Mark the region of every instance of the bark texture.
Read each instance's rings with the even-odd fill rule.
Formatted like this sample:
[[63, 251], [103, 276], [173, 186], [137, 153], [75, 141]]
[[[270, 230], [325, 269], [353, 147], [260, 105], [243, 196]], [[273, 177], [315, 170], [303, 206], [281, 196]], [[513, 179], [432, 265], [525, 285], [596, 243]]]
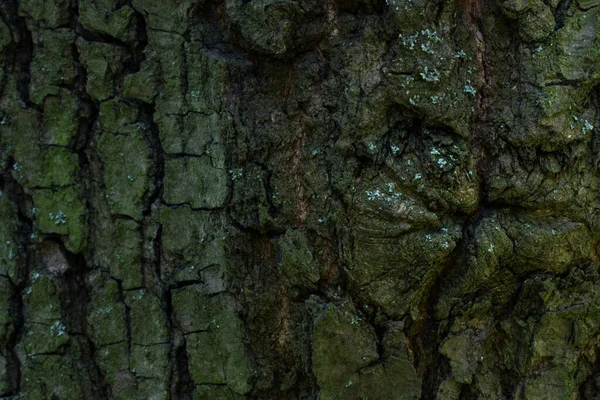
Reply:
[[406, 399], [465, 400], [484, 399], [600, 399], [600, 135], [595, 127], [600, 125], [600, 0], [1, 0], [0, 11], [0, 399], [21, 399]]

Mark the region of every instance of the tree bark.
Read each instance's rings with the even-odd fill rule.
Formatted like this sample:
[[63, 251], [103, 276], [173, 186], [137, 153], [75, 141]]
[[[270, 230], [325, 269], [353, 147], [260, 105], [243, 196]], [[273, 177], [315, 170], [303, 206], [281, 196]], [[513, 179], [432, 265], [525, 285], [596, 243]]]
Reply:
[[0, 3], [0, 381], [1, 399], [520, 399], [600, 399], [600, 137], [597, 133], [600, 73], [600, 2], [593, 0], [440, 0], [78, 0], [5, 0]]

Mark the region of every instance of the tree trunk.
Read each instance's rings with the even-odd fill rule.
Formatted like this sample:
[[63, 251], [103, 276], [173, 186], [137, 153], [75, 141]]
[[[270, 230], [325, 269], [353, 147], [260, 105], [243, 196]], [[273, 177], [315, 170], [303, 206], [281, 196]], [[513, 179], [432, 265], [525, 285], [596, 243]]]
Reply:
[[0, 4], [0, 294], [0, 399], [461, 399], [600, 399], [600, 136], [597, 132], [600, 72], [600, 0], [442, 0], [3, 0]]

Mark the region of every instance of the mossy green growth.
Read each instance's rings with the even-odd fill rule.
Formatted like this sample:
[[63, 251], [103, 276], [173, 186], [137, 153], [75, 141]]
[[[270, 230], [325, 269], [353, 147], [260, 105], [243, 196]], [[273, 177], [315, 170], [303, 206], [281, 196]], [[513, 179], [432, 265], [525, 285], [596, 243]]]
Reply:
[[224, 140], [231, 128], [231, 122], [229, 118], [215, 112], [211, 112], [207, 114], [193, 112], [185, 116], [167, 115], [160, 116], [158, 123], [160, 137], [163, 150], [167, 153], [175, 154], [202, 155], [206, 154], [213, 158], [215, 164], [221, 166], [225, 165], [224, 160], [225, 153], [224, 146]]
[[228, 66], [225, 59], [214, 53], [203, 51], [201, 47], [197, 46], [188, 46], [186, 54], [188, 65], [188, 82], [189, 88], [187, 92], [186, 101], [191, 112], [192, 111], [208, 114], [212, 112], [221, 112], [223, 100], [225, 97], [225, 92], [228, 72]]
[[156, 31], [175, 32], [183, 35], [188, 25], [187, 22], [193, 8], [197, 4], [192, 0], [185, 0], [179, 1], [173, 4], [157, 2], [153, 0], [133, 0], [132, 4], [135, 9], [146, 16], [148, 26], [151, 31]]
[[271, 0], [258, 0], [251, 4], [242, 2], [234, 2], [228, 3], [226, 8], [228, 17], [243, 39], [243, 43], [255, 51], [277, 57], [289, 57], [296, 51], [304, 50], [325, 35], [327, 29], [326, 18], [326, 5], [318, 1], [307, 1], [302, 4], [288, 0], [277, 1]]
[[104, 100], [114, 96], [115, 92], [120, 85], [119, 79], [122, 74], [123, 65], [127, 63], [128, 54], [127, 50], [121, 47], [99, 42], [88, 42], [79, 38], [76, 43], [80, 56], [81, 62], [87, 72], [87, 82], [86, 87], [89, 95], [98, 100]]
[[4, 22], [0, 22], [0, 51], [3, 51], [12, 41], [12, 39], [10, 31], [8, 27]]
[[169, 339], [167, 327], [167, 321], [160, 299], [146, 289], [127, 291], [125, 301], [130, 310], [131, 330], [131, 340], [133, 344], [142, 345], [149, 345], [166, 343]]
[[188, 353], [191, 377], [196, 384], [210, 383], [215, 384], [225, 384], [235, 393], [244, 394], [250, 391], [253, 374], [244, 347], [244, 334], [242, 322], [237, 315], [234, 299], [228, 295], [220, 294], [198, 302], [198, 298], [202, 295], [202, 285], [191, 285], [174, 292], [172, 300], [174, 315], [186, 336], [186, 349]]
[[38, 188], [65, 187], [77, 184], [80, 173], [78, 158], [77, 154], [72, 153], [66, 148], [62, 147], [50, 146], [30, 150], [29, 154], [23, 155], [28, 158], [17, 158], [12, 169], [12, 175], [19, 183], [28, 188]]
[[129, 399], [133, 397], [119, 397], [123, 392], [127, 393], [128, 389], [132, 387], [135, 388], [135, 380], [122, 379], [129, 376], [129, 353], [128, 344], [125, 340], [121, 342], [99, 347], [96, 350], [96, 360], [100, 369], [104, 375], [106, 381], [112, 388], [113, 395], [117, 398], [125, 398]]
[[[358, 399], [361, 400], [366, 398], [376, 400], [388, 400], [393, 393], [393, 398], [399, 400], [416, 400], [421, 399], [421, 378], [417, 375], [412, 362], [404, 358], [391, 357], [386, 360], [385, 364], [368, 367], [360, 371], [358, 382], [352, 382], [360, 387], [360, 393]], [[343, 390], [341, 399], [351, 398], [349, 397], [343, 397], [344, 393]], [[318, 398], [325, 398], [323, 395]]]
[[600, 2], [597, 0], [576, 0], [576, 3], [580, 9], [588, 10], [592, 8], [594, 8], [600, 5]]
[[15, 282], [19, 280], [19, 273], [22, 267], [23, 259], [22, 260], [23, 253], [18, 244], [14, 239], [17, 235], [19, 227], [18, 210], [15, 204], [11, 202], [6, 194], [0, 191], [0, 220], [3, 221], [0, 225], [0, 274], [8, 277]]
[[30, 274], [28, 281], [28, 285], [24, 290], [23, 300], [24, 310], [28, 320], [32, 323], [43, 324], [47, 325], [52, 323], [61, 318], [61, 305], [59, 297], [60, 293], [59, 289], [53, 279], [49, 276], [38, 270], [34, 270]]
[[171, 399], [168, 383], [166, 379], [138, 379], [137, 384], [137, 390], [135, 394], [138, 399], [142, 400], [146, 399], [167, 400]]
[[4, 395], [2, 394], [9, 392], [10, 388], [10, 384], [9, 379], [8, 372], [7, 370], [8, 364], [7, 360], [5, 356], [0, 355], [0, 395]]
[[288, 286], [306, 290], [315, 290], [320, 277], [319, 269], [314, 258], [306, 237], [302, 232], [296, 230], [288, 229], [285, 234], [279, 241], [279, 245], [281, 253], [281, 264], [279, 268], [279, 274]]
[[64, 246], [73, 253], [77, 253], [85, 247], [87, 240], [88, 226], [86, 205], [83, 197], [77, 187], [66, 187], [55, 189], [43, 189], [35, 190], [33, 196], [33, 203], [37, 210], [35, 215], [37, 227], [41, 233], [53, 233], [68, 236]]
[[59, 90], [57, 96], [49, 96], [44, 99], [44, 112], [43, 116], [44, 130], [42, 137], [42, 143], [50, 145], [67, 146], [71, 143], [78, 132], [79, 103], [77, 97], [67, 90]]
[[231, 175], [233, 190], [232, 189], [231, 210], [233, 215], [236, 220], [244, 226], [261, 230], [266, 227], [274, 225], [275, 221], [270, 212], [270, 206], [274, 197], [269, 198], [268, 193], [268, 179], [267, 174], [260, 166], [253, 166], [243, 169], [239, 168], [230, 170], [229, 173]]
[[450, 360], [450, 364], [452, 371], [452, 375], [453, 379], [460, 383], [471, 384], [473, 377], [480, 365], [479, 363], [481, 355], [486, 352], [475, 338], [466, 333], [448, 337], [442, 344], [439, 351]]
[[225, 167], [214, 164], [214, 159], [210, 156], [203, 156], [201, 157], [185, 157], [172, 159], [165, 161], [164, 196], [164, 200], [169, 204], [180, 204], [184, 203], [188, 204], [193, 208], [217, 208], [222, 207], [228, 195], [228, 179]]
[[[233, 307], [232, 299], [225, 295], [218, 295], [202, 301], [197, 301], [198, 298], [204, 297], [203, 288], [201, 284], [185, 286], [187, 287], [173, 291], [172, 302], [174, 315], [181, 327], [183, 333], [186, 334], [199, 331], [208, 331], [212, 329], [216, 329], [221, 323], [218, 318], [218, 314], [223, 313], [220, 317], [227, 319], [236, 319], [235, 311]], [[220, 307], [224, 307], [221, 311]]]
[[42, 399], [47, 398], [48, 391], [57, 399], [79, 399], [86, 398], [91, 395], [86, 389], [80, 378], [80, 368], [77, 368], [75, 363], [68, 356], [52, 355], [44, 355], [30, 358], [24, 364], [22, 370], [21, 397], [29, 399]]
[[226, 236], [223, 230], [225, 222], [221, 213], [191, 210], [189, 206], [181, 207], [165, 207], [160, 209], [160, 221], [163, 227], [162, 240], [164, 255], [161, 267], [161, 277], [165, 280], [173, 279], [181, 281], [188, 280], [198, 280], [208, 266], [216, 266], [218, 270], [222, 270], [226, 262], [225, 250]]
[[133, 133], [138, 131], [140, 126], [137, 123], [139, 119], [139, 107], [131, 102], [115, 99], [101, 102], [99, 112], [99, 121], [102, 131], [115, 134]]
[[162, 84], [155, 99], [157, 112], [161, 115], [170, 114], [183, 114], [188, 110], [185, 106], [183, 88], [185, 84], [185, 77], [182, 73], [184, 62], [184, 38], [177, 34], [152, 30], [148, 31], [148, 46], [153, 49], [153, 53], [149, 54], [152, 60], [157, 59], [157, 67], [162, 73]]
[[13, 156], [15, 163], [12, 165], [5, 165], [5, 168], [10, 167], [14, 170], [17, 167], [21, 166], [21, 161], [28, 160], [32, 157], [32, 153], [39, 151], [39, 126], [41, 114], [35, 110], [29, 109], [15, 108], [4, 115], [2, 119], [5, 123], [1, 126], [0, 133], [3, 141], [2, 152], [4, 159], [3, 164], [7, 162], [6, 157]]
[[75, 39], [74, 33], [71, 29], [65, 28], [50, 30], [37, 30], [32, 33], [34, 46], [33, 57], [30, 68], [31, 81], [29, 87], [30, 99], [37, 104], [42, 104], [44, 99], [48, 95], [57, 95], [59, 92], [59, 86], [71, 84], [73, 83], [77, 74], [76, 68], [72, 56], [72, 46]]
[[143, 283], [142, 262], [142, 241], [139, 224], [136, 221], [117, 219], [114, 224], [117, 241], [115, 248], [110, 261], [110, 275], [115, 278], [121, 281], [125, 290], [141, 287]]
[[460, 224], [453, 224], [446, 227], [426, 232], [415, 232], [395, 237], [380, 237], [356, 231], [354, 241], [353, 258], [348, 271], [351, 282], [359, 288], [367, 301], [382, 308], [386, 314], [399, 317], [407, 312], [411, 312], [414, 318], [419, 318], [421, 297], [439, 273], [461, 236]]
[[83, 0], [79, 0], [79, 14], [78, 21], [89, 30], [102, 33], [113, 37], [124, 42], [134, 42], [140, 39], [136, 36], [137, 32], [137, 20], [135, 14], [135, 10], [128, 6], [117, 8], [117, 2], [113, 1], [91, 2]]
[[147, 378], [164, 379], [167, 373], [167, 369], [169, 362], [169, 346], [168, 342], [163, 344], [145, 345], [133, 345], [131, 349], [130, 362], [130, 368], [137, 376]]
[[245, 396], [237, 394], [226, 387], [215, 386], [211, 385], [197, 385], [194, 390], [192, 397], [193, 400], [242, 400], [246, 398]]
[[[320, 388], [319, 399], [358, 399], [360, 392], [358, 381], [359, 377], [358, 372], [378, 359], [375, 330], [363, 320], [352, 304], [345, 304], [337, 305], [329, 303], [312, 307], [320, 310], [314, 317], [312, 360], [314, 373]], [[318, 299], [314, 295], [307, 301], [318, 303]]]
[[[552, 399], [569, 398], [591, 372], [591, 365], [597, 357], [589, 349], [598, 343], [597, 333], [600, 329], [600, 318], [598, 312], [600, 308], [600, 293], [598, 289], [598, 274], [596, 268], [590, 264], [571, 270], [567, 276], [557, 282], [544, 277], [539, 280], [544, 281], [546, 289], [545, 293], [532, 285], [531, 294], [535, 296], [536, 291], [543, 292], [543, 314], [538, 320], [528, 320], [532, 330], [529, 348], [531, 355], [524, 367], [537, 373], [530, 374], [523, 382], [525, 398], [530, 399], [539, 398], [545, 393], [547, 397]], [[548, 387], [553, 389], [549, 392], [544, 392]]]
[[[0, 277], [0, 348], [4, 348], [13, 334], [15, 333], [13, 323], [14, 315], [12, 315], [12, 298], [14, 294], [14, 287], [8, 279], [4, 277]], [[0, 378], [0, 388], [2, 384], [2, 380]]]
[[566, 272], [570, 267], [584, 263], [592, 258], [595, 242], [585, 224], [558, 219], [550, 219], [545, 221], [544, 219], [516, 220], [506, 219], [507, 233], [515, 243], [513, 251], [515, 256], [513, 264], [513, 270], [521, 273], [536, 270], [545, 271], [558, 274]]
[[541, 4], [541, 0], [503, 0], [498, 3], [505, 14], [511, 18], [518, 18], [522, 14]]
[[201, 383], [208, 383], [216, 385], [223, 385], [227, 383], [224, 365], [227, 361], [229, 356], [227, 349], [222, 346], [220, 339], [216, 333], [208, 332], [191, 333], [186, 336], [186, 347], [191, 368], [191, 376], [194, 382]]
[[69, 0], [50, 0], [41, 2], [34, 0], [24, 0], [19, 3], [19, 14], [33, 19], [40, 23], [43, 26], [49, 28], [56, 28], [69, 22], [71, 4]]
[[91, 299], [87, 311], [87, 333], [97, 347], [101, 347], [106, 345], [127, 340], [127, 333], [125, 315], [125, 306], [122, 301], [119, 301], [120, 294], [117, 282], [109, 278], [102, 274], [95, 274], [87, 278], [88, 282], [93, 289], [91, 295]]
[[459, 400], [461, 391], [461, 384], [451, 379], [445, 379], [439, 386], [437, 393], [437, 400]]
[[313, 332], [314, 337], [312, 355], [313, 368], [320, 390], [318, 399], [389, 399], [392, 392], [395, 399], [406, 400], [415, 400], [421, 397], [421, 381], [408, 357], [408, 348], [406, 338], [402, 332], [402, 324], [394, 322], [385, 325], [385, 334], [382, 342], [383, 354], [378, 353], [377, 348], [378, 339], [372, 326], [365, 321], [352, 304], [347, 302], [340, 304], [322, 303], [313, 295], [308, 301], [309, 308], [313, 310], [314, 323]]
[[534, 7], [523, 14], [519, 21], [519, 32], [524, 41], [529, 42], [538, 42], [548, 37], [554, 30], [556, 23], [552, 9], [547, 5], [539, 1]]
[[104, 166], [104, 176], [106, 191], [105, 197], [111, 210], [115, 214], [127, 215], [136, 220], [141, 220], [144, 209], [144, 198], [149, 186], [150, 151], [147, 147], [141, 132], [137, 132], [126, 135], [104, 133], [100, 139], [98, 146], [100, 157]]
[[33, 271], [30, 276], [29, 285], [25, 290], [23, 299], [24, 309], [24, 313], [28, 322], [25, 325], [25, 331], [23, 343], [24, 349], [26, 354], [31, 357], [41, 353], [45, 353], [60, 352], [65, 351], [63, 347], [70, 343], [70, 338], [67, 327], [62, 320], [62, 310], [59, 296], [60, 290], [52, 278], [37, 271]]
[[[451, 29], [443, 25], [429, 25], [424, 24], [415, 26], [424, 17], [420, 16], [412, 20], [399, 22], [400, 27], [399, 38], [391, 48], [394, 57], [386, 74], [382, 74], [377, 79], [386, 82], [386, 100], [407, 107], [421, 118], [426, 118], [430, 123], [446, 125], [463, 137], [472, 137], [471, 122], [476, 114], [479, 97], [484, 86], [483, 68], [480, 60], [476, 56], [478, 50], [475, 45], [478, 40], [474, 31], [467, 31], [463, 28]], [[363, 102], [359, 94], [365, 91], [365, 87], [351, 88], [356, 102]], [[456, 43], [456, 37], [464, 36], [460, 48]], [[364, 60], [365, 65], [373, 65], [374, 60]], [[398, 18], [409, 19], [404, 13], [400, 13]], [[373, 41], [378, 42], [377, 38], [368, 38]], [[375, 120], [380, 121], [384, 118], [380, 117]]]
[[142, 68], [141, 70], [135, 73], [126, 75], [123, 84], [123, 96], [126, 98], [136, 98], [147, 103], [153, 103], [154, 98], [156, 95], [160, 77], [156, 70], [155, 65], [152, 61], [148, 61]]

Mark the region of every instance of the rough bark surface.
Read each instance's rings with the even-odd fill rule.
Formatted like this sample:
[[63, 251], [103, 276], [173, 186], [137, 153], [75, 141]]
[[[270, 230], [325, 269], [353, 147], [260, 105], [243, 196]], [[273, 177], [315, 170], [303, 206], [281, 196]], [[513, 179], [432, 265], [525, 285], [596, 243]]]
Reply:
[[0, 399], [451, 399], [599, 399], [600, 389], [600, 142], [598, 109], [600, 105], [600, 0], [1, 0], [0, 11]]

